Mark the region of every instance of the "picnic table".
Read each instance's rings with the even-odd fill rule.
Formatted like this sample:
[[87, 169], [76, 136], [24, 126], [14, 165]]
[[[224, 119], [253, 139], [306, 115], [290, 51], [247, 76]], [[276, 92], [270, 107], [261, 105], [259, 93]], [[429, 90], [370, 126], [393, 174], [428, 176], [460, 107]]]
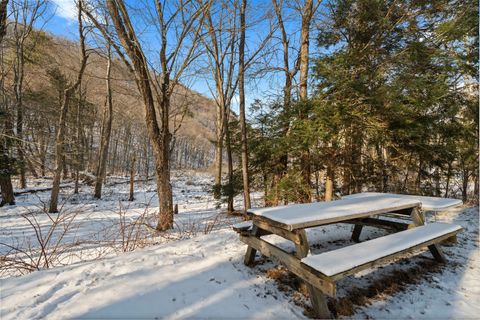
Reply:
[[[460, 226], [442, 223], [434, 223], [426, 224], [422, 207], [431, 210], [440, 210], [461, 204], [460, 200], [439, 198], [378, 193], [363, 193], [345, 197], [341, 200], [263, 208], [255, 208], [248, 210], [253, 220], [234, 225], [234, 230], [240, 234], [240, 240], [248, 245], [244, 261], [245, 265], [252, 265], [257, 251], [277, 261], [306, 282], [314, 313], [321, 318], [327, 318], [331, 316], [326, 301], [326, 296], [336, 296], [336, 281], [365, 269], [388, 262], [406, 253], [427, 247], [438, 262], [445, 262], [439, 243], [448, 239], [454, 242], [456, 234], [462, 230]], [[395, 232], [392, 234], [312, 256], [305, 229], [338, 223], [346, 223], [353, 224], [352, 240], [359, 242], [360, 234], [364, 225], [384, 228]], [[295, 253], [291, 253], [261, 238], [270, 234], [274, 234], [293, 242], [295, 246]], [[404, 219], [390, 219], [397, 217]]]

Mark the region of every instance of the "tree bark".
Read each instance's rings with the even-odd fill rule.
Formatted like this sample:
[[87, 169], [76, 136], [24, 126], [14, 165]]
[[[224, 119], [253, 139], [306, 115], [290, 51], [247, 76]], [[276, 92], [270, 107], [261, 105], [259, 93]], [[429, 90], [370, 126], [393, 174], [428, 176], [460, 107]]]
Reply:
[[[23, 93], [24, 71], [25, 58], [24, 55], [24, 42], [29, 32], [29, 26], [20, 25], [20, 21], [15, 21], [14, 29], [15, 39], [15, 50], [14, 79], [15, 108], [17, 113], [16, 124], [16, 133], [17, 165], [19, 169], [20, 179], [20, 188], [26, 188], [25, 165], [23, 139]], [[16, 15], [16, 20], [18, 20], [18, 16]]]
[[106, 98], [103, 119], [103, 123], [101, 137], [101, 142], [99, 155], [97, 168], [96, 173], [96, 179], [94, 193], [94, 198], [100, 199], [101, 195], [103, 182], [106, 172], [106, 168], [108, 156], [108, 152], [110, 141], [111, 132], [113, 119], [113, 104], [112, 100], [111, 77], [111, 49], [109, 43], [107, 46], [107, 55], [108, 55], [106, 75]]
[[333, 196], [334, 178], [334, 169], [332, 165], [328, 163], [327, 168], [326, 176], [325, 189], [325, 201], [329, 201], [333, 200]]
[[[309, 57], [309, 48], [310, 26], [313, 15], [313, 0], [306, 0], [302, 11], [301, 40], [299, 57], [300, 63], [300, 75], [299, 86], [300, 84], [299, 95], [300, 101], [306, 101], [308, 97], [308, 90], [307, 92], [308, 85], [307, 81], [308, 79]], [[311, 168], [310, 153], [308, 149], [303, 151], [300, 157], [300, 167], [304, 184], [306, 188], [301, 189], [306, 191], [301, 195], [300, 202], [311, 202]], [[309, 116], [306, 114], [300, 114], [299, 117], [305, 119]]]
[[246, 30], [245, 13], [247, 4], [247, 0], [242, 0], [242, 3], [240, 11], [240, 32], [239, 55], [239, 74], [238, 78], [239, 84], [239, 110], [241, 133], [241, 148], [242, 170], [243, 189], [244, 201], [244, 212], [251, 208], [249, 176], [248, 159], [248, 151], [247, 132], [245, 110], [245, 70], [245, 59], [244, 55], [245, 47], [245, 40]]
[[227, 204], [227, 213], [234, 213], [234, 193], [233, 168], [233, 160], [231, 144], [231, 134], [227, 116], [226, 115], [225, 134], [227, 157], [227, 167], [228, 171], [227, 173], [228, 177]]
[[221, 196], [222, 174], [223, 150], [224, 129], [223, 110], [217, 111], [216, 128], [216, 138], [215, 149], [214, 170], [215, 174], [214, 175], [214, 185], [213, 189], [214, 193], [214, 198], [218, 200]]
[[469, 170], [463, 164], [462, 175], [462, 200], [465, 204], [468, 200], [468, 189], [470, 174]]
[[0, 44], [2, 43], [3, 39], [6, 34], [7, 28], [6, 29], [7, 23], [7, 14], [8, 0], [0, 0]]
[[135, 168], [135, 163], [136, 159], [134, 155], [131, 162], [130, 178], [129, 187], [129, 196], [128, 201], [134, 201], [134, 186]]
[[[9, 152], [10, 139], [13, 135], [13, 126], [10, 115], [7, 109], [7, 103], [4, 92], [3, 59], [2, 60], [2, 77], [0, 81], [2, 93], [2, 106], [0, 110], [5, 122], [5, 137], [0, 137], [0, 191], [3, 199], [0, 202], [0, 206], [7, 204], [14, 205], [15, 201], [12, 183], [11, 180], [11, 168]], [[6, 33], [7, 11], [8, 0], [0, 0], [0, 44], [1, 44]]]
[[[0, 202], [0, 207], [6, 204], [13, 205], [15, 204], [15, 200], [13, 188], [11, 180], [11, 169], [10, 158], [8, 154], [7, 148], [4, 147], [5, 141], [1, 141], [0, 142], [0, 188], [2, 199]], [[9, 138], [5, 138], [4, 140]]]
[[77, 107], [76, 114], [76, 127], [75, 140], [75, 144], [74, 148], [75, 152], [74, 175], [75, 180], [74, 187], [74, 194], [79, 194], [79, 174], [82, 160], [81, 151], [82, 153], [81, 146], [80, 131], [81, 129], [80, 110], [82, 106], [83, 95], [81, 85], [80, 83], [79, 90]]

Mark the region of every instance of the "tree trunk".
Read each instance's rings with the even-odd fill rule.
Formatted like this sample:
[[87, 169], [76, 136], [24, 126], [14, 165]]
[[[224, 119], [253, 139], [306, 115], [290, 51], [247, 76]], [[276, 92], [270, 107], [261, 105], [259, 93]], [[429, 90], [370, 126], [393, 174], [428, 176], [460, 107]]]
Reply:
[[144, 149], [144, 171], [145, 181], [148, 181], [149, 175], [149, 152], [148, 141], [148, 137], [145, 138]]
[[215, 150], [214, 169], [214, 173], [215, 171], [214, 178], [214, 198], [218, 200], [221, 196], [222, 173], [223, 151], [223, 140], [224, 136], [223, 123], [224, 121], [222, 117], [217, 114], [217, 118], [216, 141]]
[[7, 29], [7, 12], [8, 0], [0, 0], [0, 44], [1, 44], [6, 33]]
[[75, 144], [74, 148], [75, 152], [74, 159], [75, 157], [74, 168], [75, 172], [74, 173], [74, 180], [75, 178], [74, 187], [74, 194], [79, 194], [79, 174], [81, 163], [81, 147], [80, 149], [81, 144], [80, 133], [81, 127], [80, 114], [80, 110], [82, 106], [82, 101], [83, 97], [81, 85], [79, 85], [79, 90], [76, 117], [76, 125]]
[[333, 196], [334, 178], [334, 169], [332, 165], [328, 163], [327, 168], [326, 176], [325, 189], [325, 201], [329, 201], [333, 200]]
[[[24, 30], [19, 34], [19, 23], [17, 20], [14, 27], [15, 29], [15, 35], [16, 41], [15, 46], [16, 54], [14, 66], [14, 83], [15, 103], [15, 107], [17, 115], [16, 122], [16, 132], [17, 164], [20, 176], [20, 188], [26, 188], [24, 145], [23, 144], [23, 92], [24, 70], [24, 38], [26, 35]], [[28, 27], [26, 26], [20, 26], [24, 29]]]
[[464, 167], [462, 171], [462, 200], [465, 204], [468, 200], [468, 190], [469, 180], [470, 174], [468, 169]]
[[[2, 76], [0, 79], [0, 89], [2, 90], [0, 112], [3, 114], [1, 119], [5, 121], [5, 136], [0, 135], [0, 190], [2, 197], [0, 204], [1, 207], [6, 204], [13, 205], [15, 204], [15, 200], [11, 178], [11, 174], [12, 174], [9, 154], [10, 140], [13, 135], [13, 122], [10, 114], [7, 109], [7, 101], [4, 88], [4, 79], [3, 75], [4, 71], [3, 64], [3, 52], [2, 55]], [[2, 43], [4, 35], [6, 34], [7, 14], [7, 8], [8, 0], [0, 0], [0, 44]]]
[[58, 125], [55, 146], [55, 163], [53, 180], [52, 185], [52, 190], [50, 200], [49, 209], [49, 213], [54, 213], [58, 212], [58, 198], [60, 187], [60, 183], [62, 174], [62, 170], [64, 166], [64, 147], [65, 125], [68, 107], [69, 102], [74, 89], [72, 86], [65, 90], [63, 101], [60, 112], [60, 116]]
[[318, 201], [320, 201], [320, 184], [319, 173], [318, 168], [315, 172], [315, 183], [316, 199]]
[[450, 182], [452, 174], [452, 162], [449, 161], [447, 171], [446, 182], [445, 193], [444, 197], [447, 198], [448, 198], [450, 185]]
[[167, 131], [166, 134], [162, 134], [160, 143], [157, 143], [153, 150], [157, 153], [156, 157], [156, 161], [157, 191], [159, 198], [159, 204], [160, 210], [159, 221], [157, 225], [157, 230], [164, 231], [173, 228], [173, 199], [172, 188], [170, 182], [170, 170], [169, 147], [171, 139], [171, 134]]
[[118, 130], [116, 130], [114, 131], [118, 133], [114, 136], [116, 136], [116, 139], [114, 139], [115, 142], [113, 152], [111, 156], [110, 174], [115, 175], [117, 171], [117, 157], [118, 143], [120, 139], [119, 135]]
[[[310, 25], [313, 14], [313, 0], [306, 0], [302, 12], [301, 40], [299, 57], [300, 61], [300, 83], [299, 95], [300, 101], [306, 101], [308, 97], [307, 86], [309, 62], [309, 47]], [[308, 149], [303, 151], [300, 157], [300, 168], [305, 188], [301, 190], [305, 190], [301, 196], [300, 201], [303, 202], [311, 202], [311, 182], [310, 153]], [[301, 113], [299, 116], [304, 119], [309, 115]]]
[[0, 207], [4, 206], [5, 204], [14, 205], [15, 205], [15, 201], [12, 183], [11, 180], [10, 175], [5, 174], [1, 174], [0, 177], [0, 187], [1, 191], [2, 199], [0, 202]]
[[228, 179], [227, 196], [227, 213], [234, 213], [234, 193], [233, 168], [233, 161], [231, 145], [230, 130], [228, 122], [228, 117], [225, 117], [227, 123], [225, 125], [226, 144], [227, 158]]
[[103, 118], [103, 125], [101, 135], [101, 142], [97, 168], [96, 173], [96, 179], [94, 193], [94, 198], [101, 199], [101, 194], [103, 182], [106, 172], [106, 168], [108, 156], [108, 152], [110, 141], [111, 132], [113, 117], [113, 104], [112, 100], [111, 79], [111, 54], [110, 45], [108, 45], [107, 48], [108, 55], [106, 77], [106, 99]]
[[4, 139], [0, 139], [0, 188], [2, 199], [0, 203], [0, 207], [6, 204], [13, 205], [15, 204], [14, 192], [11, 180], [11, 171], [10, 158], [7, 150], [4, 146]]
[[135, 163], [136, 159], [134, 155], [131, 162], [130, 179], [129, 187], [130, 186], [129, 192], [129, 196], [128, 201], [134, 201], [134, 186], [135, 168]]
[[479, 198], [479, 182], [478, 171], [476, 171], [474, 178], [474, 198], [476, 202], [477, 207], [478, 206]]
[[247, 4], [247, 0], [242, 0], [242, 4], [240, 14], [240, 29], [241, 27], [239, 50], [239, 74], [238, 78], [239, 84], [239, 106], [241, 134], [241, 147], [242, 169], [243, 190], [244, 200], [244, 212], [251, 208], [249, 175], [248, 160], [248, 155], [247, 132], [245, 110], [245, 94], [244, 90], [245, 84], [245, 74], [244, 76], [245, 62], [244, 54], [245, 46], [245, 38], [246, 30], [245, 13]]

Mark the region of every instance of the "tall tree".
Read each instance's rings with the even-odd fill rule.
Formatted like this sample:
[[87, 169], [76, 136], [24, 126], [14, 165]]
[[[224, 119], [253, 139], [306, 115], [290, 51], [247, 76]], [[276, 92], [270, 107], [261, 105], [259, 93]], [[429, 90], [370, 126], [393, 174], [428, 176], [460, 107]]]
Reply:
[[[152, 145], [155, 157], [155, 169], [157, 180], [157, 192], [159, 199], [159, 220], [156, 228], [160, 231], [164, 231], [173, 227], [173, 201], [172, 188], [170, 182], [170, 158], [172, 134], [170, 130], [170, 110], [171, 98], [182, 74], [197, 56], [196, 50], [203, 21], [203, 14], [209, 3], [198, 3], [191, 1], [180, 1], [175, 4], [159, 1], [155, 1], [156, 17], [156, 27], [160, 35], [159, 63], [160, 71], [153, 74], [131, 21], [130, 14], [123, 0], [107, 0], [107, 10], [112, 21], [118, 38], [130, 61], [122, 54], [119, 47], [115, 46], [117, 52], [134, 75], [137, 86], [142, 96], [144, 105], [147, 129]], [[114, 43], [106, 30], [94, 18], [90, 13], [89, 17], [114, 46]], [[158, 114], [161, 119], [156, 119]]]
[[55, 161], [54, 174], [51, 194], [49, 208], [49, 212], [52, 213], [58, 212], [58, 196], [59, 194], [62, 171], [64, 164], [64, 156], [66, 121], [68, 108], [73, 95], [81, 83], [85, 69], [87, 64], [88, 56], [85, 43], [85, 38], [83, 22], [83, 1], [79, 0], [77, 3], [77, 7], [78, 11], [77, 16], [78, 28], [80, 43], [80, 52], [82, 58], [79, 71], [78, 71], [76, 80], [64, 89], [63, 96], [55, 143]]
[[[280, 33], [280, 39], [282, 50], [282, 64], [279, 68], [285, 77], [285, 82], [283, 88], [283, 110], [281, 118], [283, 121], [283, 131], [284, 137], [288, 140], [292, 120], [296, 117], [305, 118], [306, 116], [303, 111], [298, 114], [293, 114], [292, 105], [292, 92], [294, 88], [294, 81], [300, 70], [300, 75], [298, 95], [300, 101], [306, 100], [308, 96], [308, 92], [309, 46], [311, 23], [315, 13], [320, 5], [321, 1], [308, 0], [302, 1], [297, 1], [293, 3], [293, 8], [289, 8], [289, 3], [281, 0], [272, 0], [272, 2]], [[308, 150], [304, 150], [297, 156], [301, 170], [302, 182], [303, 186], [297, 200], [301, 202], [309, 202], [311, 197], [310, 192], [310, 166]], [[285, 175], [287, 174], [289, 159], [289, 153], [286, 149], [280, 151], [278, 170], [274, 183], [281, 184], [282, 179], [290, 179]], [[292, 34], [288, 34], [288, 25], [293, 23], [289, 19], [289, 13], [293, 11], [292, 17], [300, 17], [300, 37], [296, 38], [296, 33]], [[275, 196], [274, 203], [276, 204], [280, 199]], [[296, 108], [296, 110], [302, 110], [302, 108]]]
[[110, 140], [113, 118], [113, 103], [112, 99], [111, 76], [112, 59], [111, 50], [111, 45], [107, 42], [107, 57], [106, 80], [106, 91], [105, 104], [104, 108], [102, 126], [101, 137], [101, 141], [98, 159], [98, 163], [96, 173], [96, 177], [94, 193], [94, 198], [101, 199], [101, 194], [103, 182], [106, 172], [106, 168], [108, 156], [108, 152]]
[[[302, 104], [308, 97], [308, 79], [309, 63], [310, 33], [312, 18], [321, 1], [305, 0], [301, 13], [302, 18], [301, 23], [301, 36], [300, 40], [299, 63], [300, 78], [299, 81], [299, 100]], [[300, 160], [300, 165], [303, 182], [305, 186], [304, 190], [306, 190], [299, 200], [301, 202], [311, 202], [311, 172], [310, 153], [308, 148], [301, 153]], [[298, 116], [303, 119], [309, 116], [302, 110]]]
[[239, 55], [239, 68], [238, 73], [239, 85], [239, 110], [241, 134], [241, 150], [242, 170], [244, 205], [245, 211], [251, 208], [249, 175], [248, 160], [248, 152], [247, 129], [245, 110], [245, 48], [246, 26], [245, 15], [247, 4], [247, 0], [242, 0], [240, 11], [240, 30]]
[[44, 14], [46, 7], [46, 2], [42, 0], [37, 0], [32, 2], [28, 1], [18, 2], [12, 2], [12, 9], [14, 20], [13, 35], [15, 46], [15, 58], [13, 66], [14, 76], [14, 90], [16, 117], [16, 128], [17, 166], [19, 167], [20, 181], [21, 188], [26, 188], [25, 156], [24, 151], [25, 147], [23, 142], [24, 138], [23, 134], [24, 120], [24, 108], [23, 104], [25, 69], [26, 42], [32, 31], [35, 21]]
[[8, 0], [0, 0], [0, 44], [2, 43], [3, 39], [6, 34], [7, 28], [7, 14]]
[[0, 83], [0, 90], [2, 90], [2, 97], [0, 113], [3, 119], [2, 124], [2, 129], [0, 140], [0, 190], [2, 197], [0, 204], [0, 206], [7, 204], [13, 205], [15, 202], [11, 177], [12, 171], [11, 158], [9, 151], [11, 143], [10, 140], [13, 135], [13, 126], [11, 123], [11, 118], [9, 112], [7, 109], [7, 100], [4, 83], [5, 83], [3, 39], [6, 34], [7, 28], [7, 12], [8, 0], [0, 0], [0, 40], [2, 60], [1, 65], [2, 69]]
[[[215, 166], [214, 185], [214, 198], [219, 199], [221, 195], [222, 183], [222, 169], [225, 137], [230, 134], [228, 131], [231, 104], [238, 84], [238, 78], [236, 74], [237, 65], [235, 55], [238, 43], [237, 16], [237, 9], [236, 5], [230, 6], [229, 3], [221, 1], [216, 5], [212, 5], [206, 13], [205, 26], [205, 32], [206, 36], [201, 38], [205, 47], [208, 58], [208, 63], [215, 86], [213, 93], [216, 105], [216, 130], [215, 153], [214, 168]], [[229, 174], [229, 185], [231, 182], [231, 178], [233, 174], [233, 166], [231, 156], [231, 150], [227, 150]], [[229, 197], [228, 202], [228, 210], [233, 212], [233, 197]], [[230, 149], [230, 139], [227, 139], [227, 149]]]

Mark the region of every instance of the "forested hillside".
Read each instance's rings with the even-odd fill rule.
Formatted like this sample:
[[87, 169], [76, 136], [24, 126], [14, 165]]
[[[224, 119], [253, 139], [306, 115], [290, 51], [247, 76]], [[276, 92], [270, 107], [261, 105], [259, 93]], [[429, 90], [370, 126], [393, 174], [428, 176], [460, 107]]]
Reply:
[[[63, 92], [69, 79], [73, 79], [78, 71], [79, 52], [77, 43], [41, 31], [32, 30], [24, 42], [25, 65], [22, 93], [23, 141], [17, 141], [12, 144], [23, 150], [22, 161], [15, 164], [19, 174], [25, 169], [27, 175], [45, 177], [50, 175], [53, 167], [55, 138]], [[64, 177], [74, 177], [77, 171], [94, 174], [97, 166], [106, 101], [106, 83], [105, 78], [108, 60], [104, 52], [90, 48], [91, 52], [85, 71], [82, 83], [72, 100], [68, 111], [65, 138], [65, 160], [63, 170]], [[107, 166], [107, 175], [125, 175], [129, 174], [133, 157], [137, 158], [135, 171], [140, 177], [149, 178], [152, 174], [152, 152], [144, 125], [144, 108], [133, 78], [118, 59], [113, 59], [111, 70], [111, 81], [113, 108], [113, 122]], [[178, 87], [173, 101], [172, 122], [172, 130], [177, 129], [172, 155], [173, 166], [181, 168], [205, 168], [212, 164], [214, 151], [212, 143], [215, 117], [213, 101], [184, 87]], [[8, 104], [16, 104], [16, 98], [14, 93], [16, 48], [13, 28], [9, 28], [2, 44], [4, 57], [5, 78], [3, 84], [4, 101]], [[12, 123], [18, 122], [18, 114], [12, 109], [7, 110], [6, 115]]]

